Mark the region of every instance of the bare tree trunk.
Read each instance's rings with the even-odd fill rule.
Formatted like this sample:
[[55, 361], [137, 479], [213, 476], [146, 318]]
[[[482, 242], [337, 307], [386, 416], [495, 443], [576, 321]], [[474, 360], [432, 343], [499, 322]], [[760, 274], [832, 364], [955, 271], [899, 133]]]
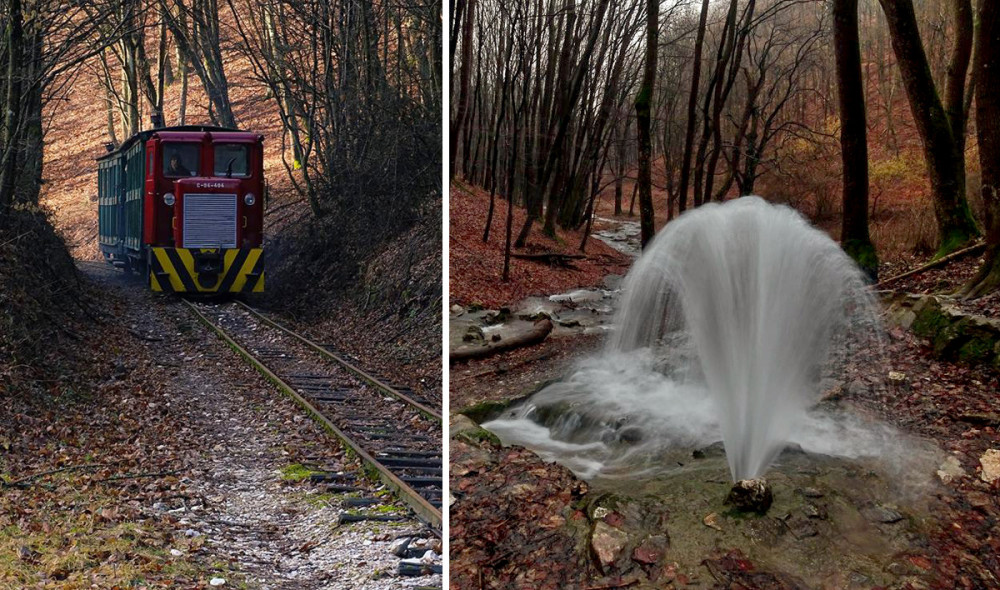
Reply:
[[710, 0], [703, 0], [695, 44], [695, 53], [694, 57], [691, 87], [688, 104], [684, 151], [682, 159], [681, 175], [678, 190], [678, 210], [681, 214], [686, 210], [691, 170], [691, 163], [694, 139], [697, 99], [699, 89], [703, 46], [708, 12]]
[[8, 60], [6, 71], [6, 94], [4, 102], [3, 117], [2, 154], [0, 154], [0, 206], [8, 205], [14, 202], [15, 175], [18, 146], [22, 124], [20, 117], [21, 113], [23, 64], [22, 58], [24, 48], [21, 0], [11, 0], [5, 38], [6, 52]]
[[469, 90], [473, 65], [472, 60], [473, 28], [475, 16], [476, 0], [467, 0], [466, 5], [464, 19], [462, 26], [462, 61], [459, 84], [459, 94], [456, 112], [450, 131], [450, 156], [452, 160], [450, 164], [450, 173], [453, 178], [455, 171], [455, 163], [458, 157], [458, 142], [462, 128], [468, 116], [469, 108]]
[[868, 218], [868, 161], [865, 106], [862, 76], [858, 24], [858, 0], [833, 0], [834, 40], [838, 86], [838, 98], [841, 117], [841, 147], [843, 166], [843, 214], [841, 238], [842, 247], [859, 265], [873, 281], [877, 283], [878, 267], [877, 256], [869, 235]]
[[900, 69], [917, 129], [923, 141], [933, 195], [939, 235], [939, 248], [935, 256], [940, 257], [961, 248], [980, 234], [972, 217], [965, 195], [965, 177], [964, 164], [952, 126], [935, 87], [930, 68], [921, 40], [911, 0], [880, 0], [888, 22], [893, 47]]
[[658, 29], [659, 0], [647, 0], [647, 31], [645, 63], [643, 79], [635, 104], [638, 134], [638, 178], [640, 209], [641, 243], [644, 249], [655, 235], [655, 218], [652, 197], [651, 164], [651, 104], [656, 72]]
[[1000, 103], [996, 99], [994, 89], [1000, 87], [1000, 68], [996, 67], [1000, 62], [1000, 3], [996, 0], [979, 0], [979, 25], [976, 42], [977, 52], [974, 73], [977, 79], [975, 92], [977, 137], [982, 175], [982, 192], [985, 209], [986, 240], [987, 246], [985, 259], [976, 276], [960, 290], [959, 295], [968, 298], [977, 298], [988, 294], [1000, 288]]
[[957, 146], [957, 150], [963, 172], [965, 168], [966, 118], [966, 78], [972, 54], [974, 21], [971, 0], [950, 0], [955, 22], [955, 38], [952, 55], [948, 65], [944, 99], [944, 104]]

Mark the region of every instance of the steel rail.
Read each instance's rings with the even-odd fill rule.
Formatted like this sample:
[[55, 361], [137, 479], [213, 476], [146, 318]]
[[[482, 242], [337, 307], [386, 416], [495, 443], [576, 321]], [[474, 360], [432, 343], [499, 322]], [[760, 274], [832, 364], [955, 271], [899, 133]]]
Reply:
[[255, 317], [269, 325], [288, 334], [322, 355], [338, 363], [348, 370], [377, 388], [397, 398], [416, 409], [426, 417], [437, 422], [442, 423], [442, 416], [440, 412], [412, 398], [388, 385], [351, 363], [309, 339], [271, 319], [241, 301], [234, 301]]
[[417, 517], [435, 529], [440, 530], [442, 526], [442, 512], [367, 452], [355, 441], [339, 428], [308, 400], [267, 367], [253, 355], [226, 333], [224, 329], [213, 322], [198, 309], [196, 305], [186, 299], [182, 299], [198, 320], [214, 332], [259, 372], [304, 409], [328, 431], [339, 439], [367, 465], [376, 471], [380, 480], [413, 509]]

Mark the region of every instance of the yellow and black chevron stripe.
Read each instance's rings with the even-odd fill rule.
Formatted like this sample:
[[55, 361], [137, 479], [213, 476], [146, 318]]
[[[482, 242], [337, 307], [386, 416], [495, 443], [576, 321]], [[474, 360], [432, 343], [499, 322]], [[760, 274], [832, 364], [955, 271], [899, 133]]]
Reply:
[[[259, 248], [229, 249], [220, 249], [194, 249], [152, 247], [150, 254], [149, 278], [151, 290], [158, 292], [210, 293], [264, 292], [264, 263], [263, 250]], [[204, 256], [222, 258], [217, 273], [197, 273], [196, 258]]]

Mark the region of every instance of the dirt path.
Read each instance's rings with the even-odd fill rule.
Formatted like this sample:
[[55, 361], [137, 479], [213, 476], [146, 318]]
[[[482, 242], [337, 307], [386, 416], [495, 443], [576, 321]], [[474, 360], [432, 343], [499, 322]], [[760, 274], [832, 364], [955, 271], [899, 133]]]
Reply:
[[[141, 339], [134, 370], [145, 373], [143, 392], [137, 392], [135, 403], [143, 403], [180, 425], [180, 432], [155, 447], [157, 452], [176, 458], [180, 495], [143, 508], [163, 514], [176, 525], [177, 536], [191, 540], [197, 558], [213, 570], [212, 577], [244, 582], [251, 588], [386, 588], [441, 586], [440, 576], [401, 578], [395, 573], [400, 559], [390, 552], [390, 544], [399, 537], [425, 534], [416, 520], [337, 524], [341, 514], [358, 512], [344, 504], [345, 496], [329, 493], [320, 486], [292, 481], [310, 470], [356, 473], [356, 468], [335, 442], [213, 335], [209, 334], [175, 299], [148, 293], [141, 284], [97, 263], [81, 263], [84, 273], [121, 303], [114, 315]], [[385, 514], [404, 514], [398, 503], [387, 497], [384, 502], [363, 510]]]

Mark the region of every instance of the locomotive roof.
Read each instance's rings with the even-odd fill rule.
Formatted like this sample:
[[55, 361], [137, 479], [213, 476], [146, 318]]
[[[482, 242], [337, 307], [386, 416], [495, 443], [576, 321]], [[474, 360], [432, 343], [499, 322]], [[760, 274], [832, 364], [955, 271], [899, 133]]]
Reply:
[[144, 142], [150, 138], [153, 134], [163, 132], [215, 132], [238, 133], [248, 133], [238, 129], [208, 125], [182, 125], [184, 126], [162, 127], [141, 131], [119, 145], [116, 149], [101, 156], [95, 159], [98, 161], [113, 157], [125, 151], [137, 142]]

